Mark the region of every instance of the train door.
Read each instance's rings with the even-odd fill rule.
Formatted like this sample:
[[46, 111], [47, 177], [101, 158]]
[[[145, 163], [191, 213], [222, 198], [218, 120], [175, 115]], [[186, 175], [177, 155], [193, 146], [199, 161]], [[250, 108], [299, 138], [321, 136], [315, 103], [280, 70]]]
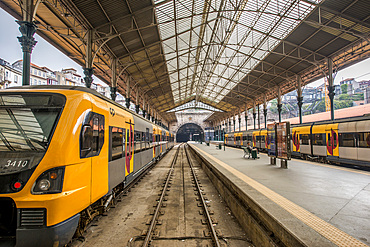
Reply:
[[258, 138], [256, 138], [259, 132], [260, 131], [255, 131], [252, 133], [252, 137], [253, 147], [255, 147], [256, 149], [257, 145], [257, 140], [256, 139]]
[[335, 158], [333, 157], [338, 158], [339, 154], [339, 145], [338, 124], [327, 124], [325, 129], [326, 135], [327, 156], [328, 159]]
[[134, 162], [134, 125], [131, 121], [131, 118], [128, 123], [127, 121], [126, 124], [126, 133], [125, 138], [126, 136], [125, 145], [126, 154], [125, 161], [125, 165], [126, 163], [125, 170], [126, 176], [133, 172]]
[[293, 127], [291, 136], [292, 138], [292, 153], [300, 153], [300, 132], [298, 128], [294, 128]]
[[90, 123], [92, 127], [92, 135], [91, 158], [91, 202], [95, 201], [107, 193], [109, 184], [108, 179], [108, 164], [107, 166], [108, 158], [108, 148], [109, 128], [106, 128], [105, 119], [104, 115], [96, 113], [91, 113], [90, 119]]

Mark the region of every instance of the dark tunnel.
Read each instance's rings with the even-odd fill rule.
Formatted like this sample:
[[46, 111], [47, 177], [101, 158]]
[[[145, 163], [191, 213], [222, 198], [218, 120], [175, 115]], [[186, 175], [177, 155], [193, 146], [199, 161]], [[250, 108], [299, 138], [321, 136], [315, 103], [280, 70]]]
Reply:
[[204, 139], [204, 132], [202, 128], [198, 125], [193, 123], [188, 123], [186, 124], [185, 124], [179, 128], [176, 134], [176, 141], [178, 142], [197, 141], [203, 141]]

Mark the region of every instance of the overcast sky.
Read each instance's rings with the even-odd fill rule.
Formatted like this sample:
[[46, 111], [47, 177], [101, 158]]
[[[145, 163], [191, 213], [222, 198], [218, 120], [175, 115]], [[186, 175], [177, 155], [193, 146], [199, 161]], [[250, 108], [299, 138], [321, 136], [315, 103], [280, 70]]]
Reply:
[[[0, 7], [0, 58], [12, 63], [22, 58], [22, 54], [21, 47], [16, 36], [20, 36], [19, 27], [14, 18], [2, 9]], [[53, 70], [59, 71], [64, 68], [69, 68], [71, 67], [76, 69], [80, 75], [83, 75], [82, 68], [77, 64], [51, 45], [45, 41], [40, 36], [36, 35], [35, 36], [36, 41], [38, 41], [31, 55], [31, 62], [41, 67], [45, 66]], [[343, 79], [355, 77], [357, 81], [366, 80], [370, 80], [370, 58], [353, 66], [338, 72], [335, 78], [335, 84], [338, 84]], [[312, 83], [308, 86], [317, 86], [323, 83], [323, 79]], [[96, 77], [95, 82], [99, 81]]]

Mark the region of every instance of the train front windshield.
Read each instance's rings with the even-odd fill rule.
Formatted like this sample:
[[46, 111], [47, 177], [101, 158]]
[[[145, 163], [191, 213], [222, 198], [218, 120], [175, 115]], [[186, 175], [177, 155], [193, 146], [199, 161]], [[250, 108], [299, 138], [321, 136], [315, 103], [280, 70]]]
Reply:
[[48, 147], [51, 137], [63, 108], [66, 100], [64, 96], [59, 94], [31, 93], [0, 93], [0, 175], [5, 174], [14, 173], [33, 168], [38, 164]]

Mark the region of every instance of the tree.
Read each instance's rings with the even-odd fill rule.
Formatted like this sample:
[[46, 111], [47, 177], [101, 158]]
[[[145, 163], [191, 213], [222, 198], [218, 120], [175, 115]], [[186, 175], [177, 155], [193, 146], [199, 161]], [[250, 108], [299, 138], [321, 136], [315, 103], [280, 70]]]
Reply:
[[343, 84], [339, 87], [341, 87], [342, 94], [347, 94], [348, 90], [348, 85], [347, 84]]

